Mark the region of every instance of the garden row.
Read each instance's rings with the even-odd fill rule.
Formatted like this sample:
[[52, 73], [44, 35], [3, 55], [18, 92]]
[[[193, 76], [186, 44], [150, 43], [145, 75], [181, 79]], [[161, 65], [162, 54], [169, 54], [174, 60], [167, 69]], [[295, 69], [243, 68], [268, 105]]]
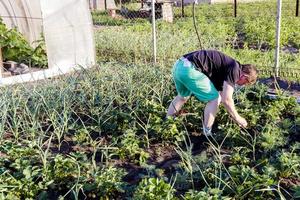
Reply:
[[271, 100], [266, 97], [266, 87], [259, 84], [238, 91], [235, 97], [238, 111], [249, 121], [249, 129], [240, 129], [221, 107], [213, 130], [216, 134], [215, 138], [207, 141], [201, 134], [201, 118], [204, 105], [192, 98], [185, 107], [188, 113], [175, 119], [164, 119], [167, 107], [176, 92], [171, 80], [169, 68], [140, 65], [122, 65], [115, 63], [100, 63], [100, 66], [92, 70], [75, 73], [71, 76], [42, 82], [38, 85], [15, 86], [13, 90], [9, 88], [2, 88], [0, 98], [0, 199], [130, 199], [259, 199], [294, 198], [299, 197], [300, 169], [299, 144], [300, 132], [300, 107], [293, 98], [282, 95], [276, 100]]

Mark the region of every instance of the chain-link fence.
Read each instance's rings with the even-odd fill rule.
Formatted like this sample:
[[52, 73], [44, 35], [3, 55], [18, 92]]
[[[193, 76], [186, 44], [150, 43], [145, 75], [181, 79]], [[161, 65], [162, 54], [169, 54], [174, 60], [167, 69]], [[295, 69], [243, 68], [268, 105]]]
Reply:
[[278, 2], [282, 2], [281, 7], [280, 33], [279, 75], [299, 79], [300, 59], [300, 33], [299, 0], [201, 0], [157, 0], [153, 2], [149, 0], [87, 0], [91, 8], [95, 32], [96, 52], [98, 61], [113, 61], [125, 63], [140, 63], [166, 65], [170, 66], [183, 54], [199, 49], [217, 49], [237, 59], [242, 63], [255, 63], [263, 74], [272, 74], [276, 65], [276, 25], [278, 21]]
[[[243, 63], [255, 63], [264, 74], [273, 74], [276, 63], [275, 53], [276, 49], [276, 30], [278, 7], [278, 1], [274, 0], [260, 1], [247, 1], [246, 3], [241, 1], [212, 1], [198, 2], [159, 0], [155, 1], [155, 30], [153, 31], [151, 1], [120, 1], [116, 3], [114, 12], [108, 9], [104, 11], [93, 11], [93, 17], [96, 29], [95, 35], [96, 38], [98, 59], [102, 61], [110, 61], [144, 63], [152, 63], [155, 59], [158, 64], [166, 65], [171, 65], [177, 58], [186, 53], [192, 51], [202, 48], [207, 49], [218, 49], [228, 54]], [[300, 42], [300, 20], [297, 1], [283, 0], [281, 7], [281, 14], [280, 55], [279, 59], [280, 67], [279, 74], [283, 76], [289, 76], [299, 80], [300, 58], [299, 52]], [[153, 32], [156, 34], [153, 40]]]

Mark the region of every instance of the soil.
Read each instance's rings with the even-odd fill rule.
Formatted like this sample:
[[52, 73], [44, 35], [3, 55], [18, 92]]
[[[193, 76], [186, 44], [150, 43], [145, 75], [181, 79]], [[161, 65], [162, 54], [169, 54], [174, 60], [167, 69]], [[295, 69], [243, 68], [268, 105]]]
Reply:
[[[171, 177], [173, 174], [177, 165], [181, 162], [181, 158], [176, 151], [176, 146], [172, 145], [166, 145], [159, 143], [161, 144], [155, 144], [151, 145], [149, 149], [145, 150], [150, 154], [149, 158], [147, 162], [148, 167], [151, 166], [155, 166], [155, 170], [159, 169], [157, 173], [160, 171], [166, 175]], [[133, 163], [124, 161], [116, 160], [116, 166], [124, 169], [127, 171], [127, 175], [124, 177], [124, 181], [130, 184], [136, 184], [145, 176], [149, 175], [149, 169], [146, 168]], [[193, 134], [189, 136], [192, 143], [192, 155], [198, 155], [205, 151], [209, 151], [206, 144], [208, 141], [204, 135], [199, 134], [193, 135]]]
[[[13, 76], [16, 76], [14, 75], [9, 71], [4, 68], [4, 71], [2, 73], [2, 77], [5, 78]], [[29, 72], [23, 74], [26, 74], [34, 72], [41, 70], [44, 70], [42, 68], [30, 67], [29, 70]]]
[[279, 90], [277, 89], [279, 89], [285, 93], [286, 95], [295, 97], [296, 98], [298, 103], [300, 103], [300, 82], [293, 81], [289, 81], [282, 79], [279, 77], [269, 77], [271, 78], [260, 79], [259, 82], [264, 84], [268, 86], [269, 87], [267, 96], [268, 95], [271, 98], [276, 98], [278, 94]]

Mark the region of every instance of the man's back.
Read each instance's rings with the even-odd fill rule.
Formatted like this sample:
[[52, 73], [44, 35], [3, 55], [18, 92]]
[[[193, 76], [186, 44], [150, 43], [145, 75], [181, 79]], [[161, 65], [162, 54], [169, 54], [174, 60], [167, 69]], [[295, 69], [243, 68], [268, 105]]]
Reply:
[[198, 50], [200, 51], [195, 51], [187, 54], [182, 57], [184, 57], [194, 64], [197, 69], [198, 70], [204, 73], [213, 83], [218, 91], [222, 91], [223, 82], [226, 81], [233, 86], [238, 79], [239, 79], [240, 73], [240, 64], [234, 59], [218, 51], [214, 50]]

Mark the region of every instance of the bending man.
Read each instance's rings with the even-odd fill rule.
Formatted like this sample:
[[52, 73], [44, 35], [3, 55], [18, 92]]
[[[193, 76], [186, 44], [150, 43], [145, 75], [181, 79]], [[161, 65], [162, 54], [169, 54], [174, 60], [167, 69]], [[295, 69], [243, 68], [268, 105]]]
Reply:
[[242, 127], [247, 127], [247, 121], [239, 115], [234, 106], [233, 95], [235, 84], [240, 85], [246, 85], [255, 83], [257, 78], [257, 70], [255, 66], [250, 64], [241, 64], [234, 59], [216, 50], [201, 50], [189, 53], [180, 58], [174, 65], [172, 73], [178, 95], [174, 98], [169, 107], [167, 112], [167, 116], [172, 116], [176, 115], [192, 94], [200, 101], [207, 103], [204, 111], [203, 132], [206, 136], [211, 136], [211, 129], [215, 119], [219, 104], [222, 102], [224, 106], [233, 119], [237, 123]]

